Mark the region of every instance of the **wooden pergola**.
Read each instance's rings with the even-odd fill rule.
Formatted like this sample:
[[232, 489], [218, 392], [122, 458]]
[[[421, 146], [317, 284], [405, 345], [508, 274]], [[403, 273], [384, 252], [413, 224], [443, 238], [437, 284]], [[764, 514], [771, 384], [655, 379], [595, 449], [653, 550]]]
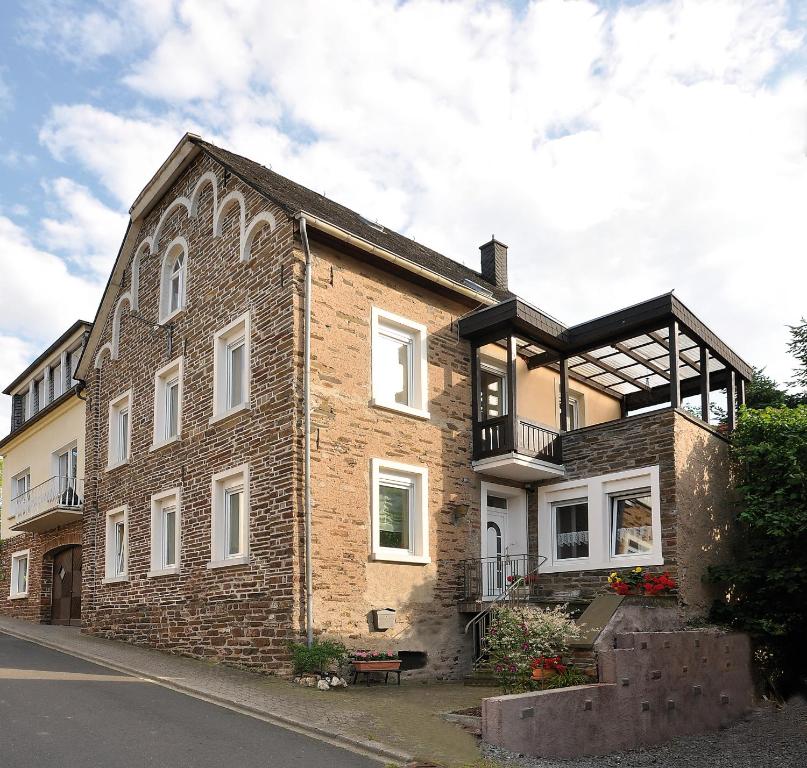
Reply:
[[671, 293], [670, 293], [568, 328], [517, 297], [475, 312], [459, 320], [460, 334], [471, 341], [474, 375], [474, 418], [476, 422], [479, 393], [479, 348], [490, 343], [505, 343], [507, 350], [509, 414], [515, 421], [515, 357], [522, 357], [530, 369], [547, 366], [557, 369], [560, 376], [560, 430], [566, 432], [570, 377], [620, 400], [623, 417], [632, 411], [667, 403], [678, 409], [684, 398], [700, 395], [701, 419], [708, 423], [711, 391], [726, 389], [727, 395], [728, 430], [735, 428], [737, 407], [745, 401], [745, 385], [754, 370]]

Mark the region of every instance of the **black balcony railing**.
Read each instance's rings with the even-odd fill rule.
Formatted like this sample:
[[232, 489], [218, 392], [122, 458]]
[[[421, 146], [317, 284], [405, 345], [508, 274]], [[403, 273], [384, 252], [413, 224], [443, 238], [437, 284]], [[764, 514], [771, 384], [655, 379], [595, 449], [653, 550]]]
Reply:
[[[474, 429], [474, 459], [480, 459], [512, 452], [520, 453], [555, 464], [562, 464], [561, 434], [521, 418], [514, 420], [507, 416], [502, 416], [475, 423]], [[515, 420], [515, 434], [513, 422]]]

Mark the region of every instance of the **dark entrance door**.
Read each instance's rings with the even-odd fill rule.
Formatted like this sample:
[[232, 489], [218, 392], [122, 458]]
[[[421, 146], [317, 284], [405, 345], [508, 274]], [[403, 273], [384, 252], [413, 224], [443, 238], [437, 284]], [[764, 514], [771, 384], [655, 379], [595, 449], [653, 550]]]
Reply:
[[81, 546], [75, 545], [60, 551], [53, 557], [53, 577], [51, 622], [55, 624], [80, 626], [81, 612], [81, 588], [82, 550]]

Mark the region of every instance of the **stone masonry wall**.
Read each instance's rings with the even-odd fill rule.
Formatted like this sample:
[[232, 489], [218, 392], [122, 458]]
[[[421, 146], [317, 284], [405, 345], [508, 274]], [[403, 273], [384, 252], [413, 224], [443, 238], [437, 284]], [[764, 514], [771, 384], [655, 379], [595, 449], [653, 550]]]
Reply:
[[[436, 677], [458, 676], [470, 662], [469, 638], [462, 633], [465, 620], [457, 611], [458, 561], [480, 555], [480, 476], [471, 468], [470, 404], [470, 350], [467, 342], [458, 339], [456, 321], [469, 307], [322, 245], [316, 243], [313, 299], [312, 366], [314, 449], [312, 455], [315, 623], [318, 631], [341, 638], [353, 647], [427, 652], [429, 661], [420, 674]], [[430, 564], [377, 563], [370, 559], [371, 519], [370, 459], [379, 457], [429, 469]], [[428, 420], [371, 405], [371, 308], [375, 306], [428, 326]], [[396, 627], [385, 632], [372, 631], [370, 620], [371, 609], [388, 607], [396, 609]]]
[[[86, 524], [84, 531], [84, 626], [88, 632], [181, 653], [264, 670], [288, 670], [287, 640], [299, 632], [298, 530], [295, 503], [298, 492], [296, 412], [298, 351], [295, 335], [294, 293], [303, 276], [293, 246], [293, 223], [286, 214], [236, 178], [216, 163], [201, 153], [145, 219], [137, 244], [153, 233], [160, 216], [179, 195], [188, 197], [204, 172], [216, 175], [219, 204], [227, 193], [238, 189], [246, 200], [246, 225], [259, 212], [270, 211], [278, 222], [274, 232], [265, 227], [253, 243], [251, 261], [240, 262], [239, 208], [235, 205], [224, 218], [221, 237], [213, 237], [213, 194], [209, 185], [202, 190], [197, 218], [190, 218], [184, 207], [176, 207], [166, 220], [160, 239], [160, 253], [143, 258], [139, 275], [139, 314], [153, 323], [158, 319], [159, 271], [166, 245], [180, 235], [188, 241], [187, 307], [174, 318], [174, 352], [169, 358], [165, 335], [124, 314], [120, 329], [120, 355], [89, 375], [87, 419]], [[246, 462], [250, 467], [249, 564], [208, 570], [211, 553], [211, 475]], [[213, 335], [248, 310], [251, 314], [251, 378], [250, 409], [213, 424]], [[180, 573], [150, 578], [150, 496], [175, 487], [182, 488]], [[152, 452], [155, 371], [179, 355], [184, 355], [182, 439]], [[131, 388], [133, 394], [131, 460], [127, 465], [106, 471], [108, 402]], [[128, 503], [128, 581], [104, 584], [105, 513], [109, 510]], [[92, 357], [113, 337], [111, 314], [96, 349], [88, 352]], [[118, 291], [122, 295], [131, 288], [131, 262]]]
[[[69, 545], [82, 544], [82, 523], [78, 521], [45, 533], [27, 533], [19, 534], [0, 543], [0, 614], [35, 622], [48, 622], [51, 614], [52, 556], [55, 551]], [[11, 557], [12, 553], [29, 548], [28, 597], [10, 599]]]
[[[635, 468], [658, 465], [659, 472], [662, 536], [662, 551], [665, 561], [664, 569], [676, 578], [678, 574], [678, 533], [675, 494], [676, 488], [675, 439], [674, 428], [676, 413], [669, 408], [577, 430], [563, 436], [563, 457], [566, 470], [564, 480], [584, 478]], [[606, 586], [609, 569], [547, 574], [540, 576], [540, 590], [549, 597], [555, 593], [576, 594], [583, 598], [589, 598]], [[538, 505], [535, 492], [529, 495], [529, 523], [530, 551], [539, 552], [537, 528]]]

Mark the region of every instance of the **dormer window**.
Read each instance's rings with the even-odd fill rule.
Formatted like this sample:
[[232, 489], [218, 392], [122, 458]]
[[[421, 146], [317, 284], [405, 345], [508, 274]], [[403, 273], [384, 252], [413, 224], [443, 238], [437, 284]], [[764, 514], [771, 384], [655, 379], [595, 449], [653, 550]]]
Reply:
[[164, 322], [172, 317], [185, 308], [186, 302], [187, 274], [187, 246], [184, 238], [178, 238], [168, 245], [163, 263], [162, 272], [160, 306], [160, 322]]

